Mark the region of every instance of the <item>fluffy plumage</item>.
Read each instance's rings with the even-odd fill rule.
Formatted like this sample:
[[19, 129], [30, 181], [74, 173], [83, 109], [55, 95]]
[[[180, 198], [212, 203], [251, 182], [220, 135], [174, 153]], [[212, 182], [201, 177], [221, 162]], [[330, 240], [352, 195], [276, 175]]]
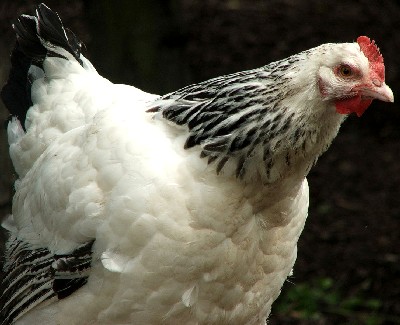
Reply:
[[0, 307], [1, 324], [128, 324], [264, 324], [283, 283], [290, 273], [296, 258], [296, 245], [306, 219], [308, 206], [308, 185], [305, 177], [319, 156], [328, 148], [346, 114], [353, 112], [361, 115], [374, 98], [393, 102], [393, 95], [381, 72], [383, 61], [375, 44], [363, 37], [356, 43], [326, 44], [257, 69], [212, 79], [160, 97], [129, 86], [113, 84], [99, 75], [89, 61], [80, 54], [80, 45], [75, 37], [66, 33], [57, 15], [44, 5], [40, 5], [35, 17], [22, 15], [16, 25], [17, 45], [12, 56], [13, 65], [8, 83], [2, 91], [3, 99], [14, 117], [8, 127], [10, 154], [19, 177], [13, 204], [13, 217], [6, 223], [10, 233]]

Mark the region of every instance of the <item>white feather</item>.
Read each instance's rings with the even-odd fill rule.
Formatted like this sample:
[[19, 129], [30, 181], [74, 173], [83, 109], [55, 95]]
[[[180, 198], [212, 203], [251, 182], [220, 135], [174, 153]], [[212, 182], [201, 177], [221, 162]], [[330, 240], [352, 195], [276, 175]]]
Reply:
[[182, 296], [182, 300], [183, 304], [187, 307], [191, 307], [192, 306], [196, 303], [198, 296], [198, 288], [195, 284], [194, 286], [185, 291]]
[[7, 129], [8, 141], [10, 146], [12, 146], [16, 144], [25, 134], [25, 133], [19, 120], [15, 117], [14, 116], [8, 124]]
[[2, 227], [11, 233], [15, 233], [17, 231], [16, 224], [12, 215], [10, 214], [9, 213], [3, 220], [1, 224], [1, 228]]

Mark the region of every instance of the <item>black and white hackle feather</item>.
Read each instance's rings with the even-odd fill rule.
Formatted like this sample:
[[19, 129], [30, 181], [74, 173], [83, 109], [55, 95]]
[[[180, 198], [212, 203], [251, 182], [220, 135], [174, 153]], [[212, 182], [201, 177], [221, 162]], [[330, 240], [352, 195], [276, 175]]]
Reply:
[[[208, 157], [208, 163], [215, 163], [218, 174], [229, 160], [234, 160], [236, 177], [243, 179], [250, 166], [249, 163], [256, 153], [262, 157], [257, 161], [264, 167], [262, 172], [267, 182], [273, 182], [277, 180], [281, 171], [290, 165], [295, 155], [306, 155], [306, 143], [316, 132], [312, 125], [307, 124], [306, 119], [301, 116], [295, 116], [296, 112], [288, 109], [283, 100], [292, 96], [299, 95], [303, 90], [294, 85], [290, 76], [299, 70], [299, 65], [308, 58], [309, 54], [307, 51], [280, 61], [274, 62], [261, 68], [232, 74], [216, 78], [197, 84], [188, 86], [180, 90], [161, 97], [147, 112], [159, 112], [166, 119], [179, 125], [188, 126], [189, 134], [184, 147], [188, 149], [198, 145], [201, 146], [201, 158]], [[271, 175], [273, 168], [280, 171]]]

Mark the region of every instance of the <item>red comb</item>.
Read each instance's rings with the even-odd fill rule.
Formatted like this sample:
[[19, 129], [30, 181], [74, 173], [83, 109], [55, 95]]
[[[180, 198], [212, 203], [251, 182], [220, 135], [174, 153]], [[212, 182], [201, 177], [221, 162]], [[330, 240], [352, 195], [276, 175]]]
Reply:
[[383, 82], [385, 78], [385, 69], [382, 56], [377, 46], [373, 40], [372, 41], [366, 36], [361, 36], [357, 38], [357, 42], [359, 45], [361, 50], [366, 57], [369, 61], [370, 69], [375, 72], [378, 78]]

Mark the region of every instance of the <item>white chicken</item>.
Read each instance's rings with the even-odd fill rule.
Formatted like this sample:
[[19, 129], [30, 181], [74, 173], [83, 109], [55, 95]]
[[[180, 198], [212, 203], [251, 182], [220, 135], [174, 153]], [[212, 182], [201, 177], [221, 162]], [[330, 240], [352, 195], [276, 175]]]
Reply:
[[385, 83], [383, 59], [375, 43], [365, 36], [359, 37], [355, 43], [325, 44], [254, 70], [227, 75], [190, 86], [163, 96], [152, 95], [129, 86], [113, 84], [99, 75], [88, 60], [80, 54], [80, 44], [73, 35], [67, 35], [58, 16], [43, 4], [38, 7], [36, 16], [22, 15], [14, 26], [17, 36], [9, 80], [2, 92], [2, 97], [13, 117], [8, 127], [10, 154], [19, 178], [15, 185], [12, 215], [3, 225], [11, 232], [6, 254], [5, 275], [1, 287], [0, 324], [265, 324], [271, 308], [295, 262], [297, 242], [306, 220], [309, 199], [306, 175], [317, 159], [330, 145], [346, 115], [354, 112], [360, 116], [374, 99], [393, 102], [393, 93]]

